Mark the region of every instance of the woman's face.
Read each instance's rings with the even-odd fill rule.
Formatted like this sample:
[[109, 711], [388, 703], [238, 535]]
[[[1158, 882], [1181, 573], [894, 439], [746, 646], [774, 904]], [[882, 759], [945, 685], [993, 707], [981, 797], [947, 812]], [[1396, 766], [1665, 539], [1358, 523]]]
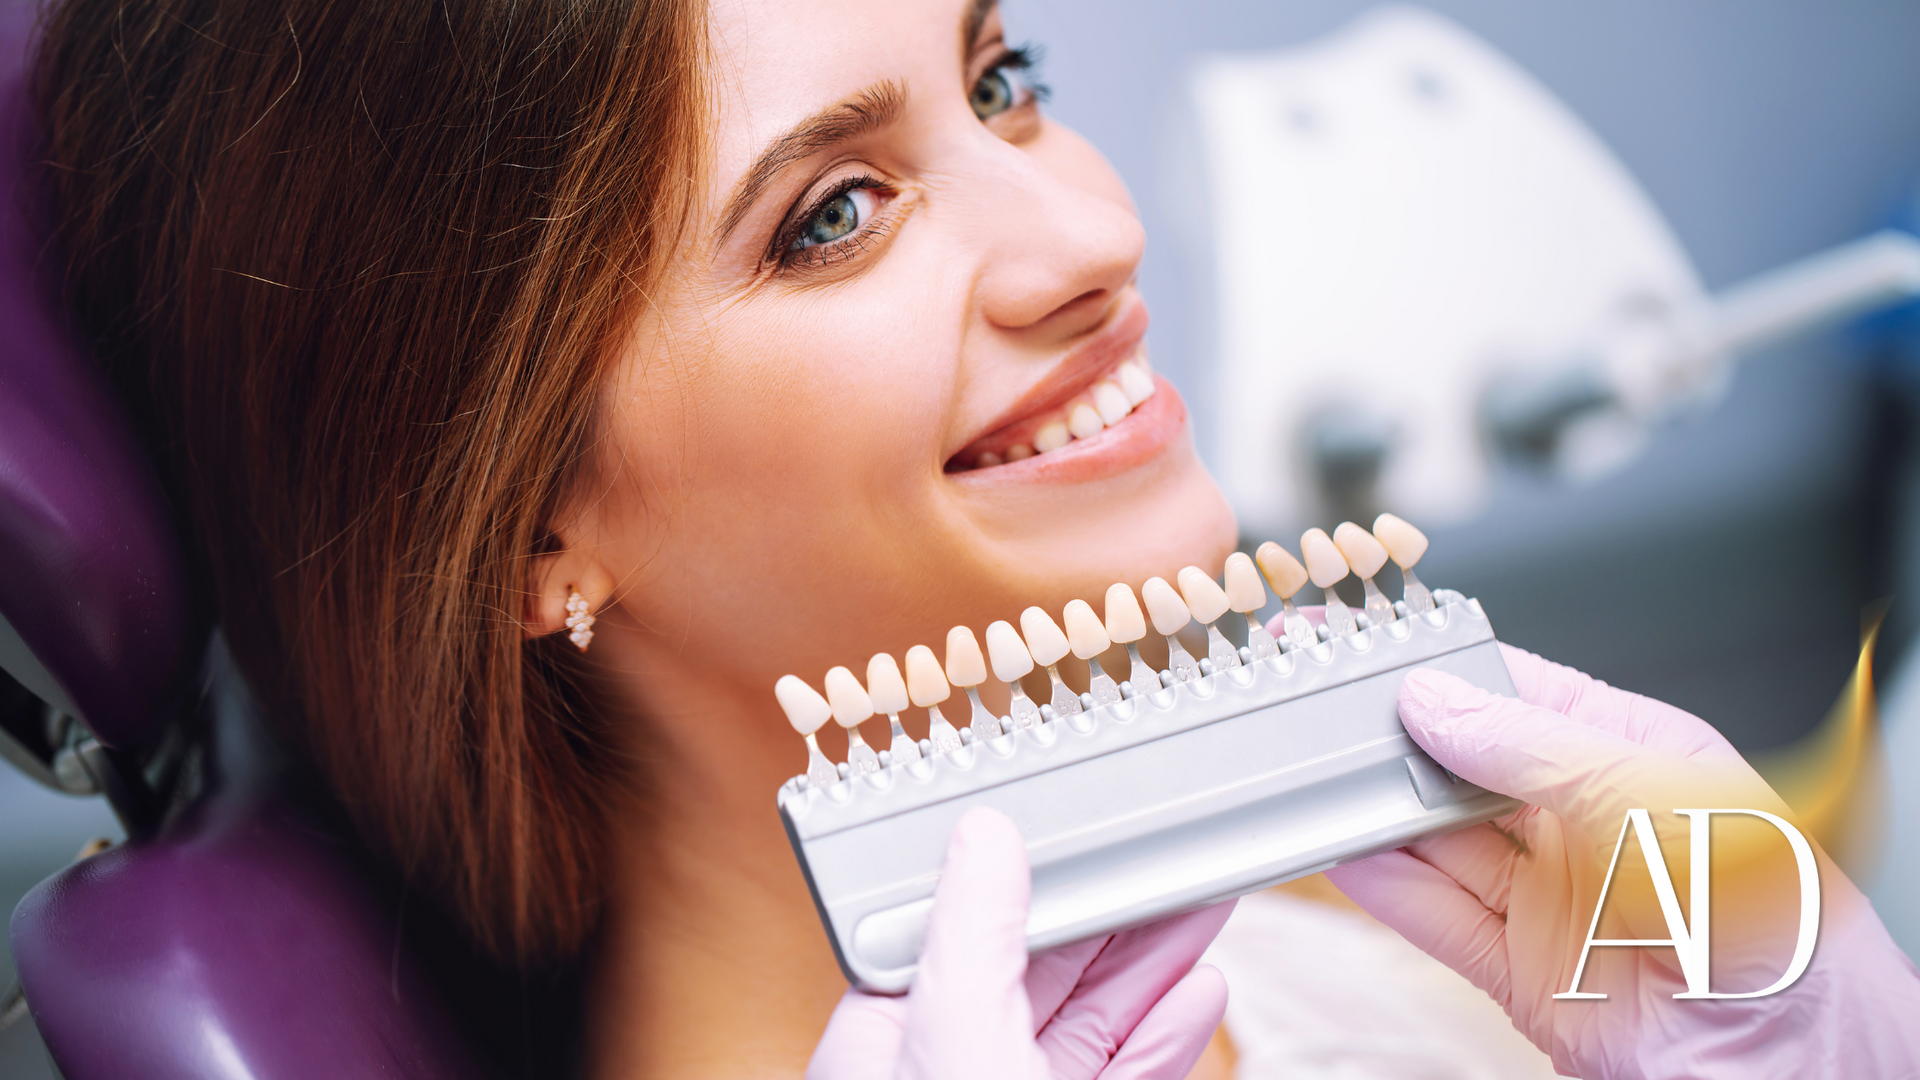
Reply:
[[1145, 365], [1146, 307], [1134, 284], [1144, 236], [1124, 185], [1086, 141], [1040, 114], [1021, 55], [1004, 44], [997, 11], [969, 0], [717, 0], [712, 9], [714, 161], [704, 200], [671, 272], [607, 391], [604, 478], [574, 530], [615, 584], [614, 647], [643, 674], [669, 667], [760, 694], [771, 710], [773, 680], [791, 670], [817, 685], [825, 669], [924, 642], [941, 654], [946, 627], [1011, 619], [1032, 603], [1056, 613], [1075, 596], [1099, 606], [1107, 584], [1171, 575], [1188, 562], [1216, 569], [1236, 538], [1232, 515], [1193, 452], [1185, 407], [1169, 384], [1124, 373], [1122, 365]]

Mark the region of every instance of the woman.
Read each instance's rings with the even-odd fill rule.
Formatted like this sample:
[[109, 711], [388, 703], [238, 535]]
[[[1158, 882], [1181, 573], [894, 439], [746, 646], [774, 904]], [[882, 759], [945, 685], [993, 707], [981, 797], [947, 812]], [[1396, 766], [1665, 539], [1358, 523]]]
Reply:
[[[519, 3], [341, 5], [309, 0], [70, 0], [51, 15], [38, 81], [75, 309], [148, 424], [204, 553], [208, 596], [265, 708], [306, 748], [368, 840], [502, 961], [533, 970], [593, 951], [585, 1039], [594, 1076], [797, 1074], [844, 990], [774, 814], [771, 793], [803, 760], [769, 690], [777, 676], [942, 639], [944, 631], [1222, 558], [1236, 542], [1233, 517], [1194, 456], [1179, 395], [1162, 380], [1113, 409], [1100, 384], [1137, 385], [1148, 314], [1133, 284], [1143, 236], [1123, 186], [1092, 148], [1041, 114], [1027, 54], [1006, 44], [991, 0], [716, 0], [535, 0]], [[594, 616], [587, 653], [569, 643], [570, 613]], [[1107, 409], [1100, 426], [1061, 431], [1082, 403]]]

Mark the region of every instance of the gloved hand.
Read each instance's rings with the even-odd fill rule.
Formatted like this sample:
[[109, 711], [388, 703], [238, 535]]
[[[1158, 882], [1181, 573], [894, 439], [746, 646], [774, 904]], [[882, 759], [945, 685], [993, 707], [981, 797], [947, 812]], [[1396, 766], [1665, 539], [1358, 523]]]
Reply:
[[[1687, 913], [1688, 821], [1673, 808], [1762, 809], [1792, 821], [1792, 813], [1717, 731], [1687, 712], [1623, 691], [1523, 651], [1502, 646], [1520, 700], [1492, 695], [1448, 674], [1422, 669], [1407, 676], [1398, 705], [1408, 731], [1438, 762], [1467, 780], [1532, 804], [1498, 820], [1330, 871], [1328, 876], [1360, 906], [1490, 994], [1563, 1074], [1585, 1077], [1920, 1077], [1920, 977], [1853, 884], [1816, 848], [1822, 899], [1812, 963], [1797, 982], [1773, 996], [1738, 1000], [1674, 1000], [1686, 987], [1671, 947], [1594, 947], [1579, 990], [1610, 995], [1607, 1000], [1553, 1000], [1569, 987], [1628, 808], [1649, 809]], [[1799, 885], [1792, 856], [1779, 832], [1751, 817], [1713, 817], [1712, 990], [1748, 991], [1770, 986], [1786, 968], [1798, 933]], [[1596, 938], [1668, 938], [1635, 840], [1628, 838]]]
[[949, 844], [915, 981], [906, 997], [894, 998], [849, 991], [837, 1007], [807, 1069], [808, 1080], [1062, 1080], [1100, 1077], [1116, 1080], [1184, 1077], [1199, 1057], [1225, 1012], [1226, 986], [1217, 969], [1195, 963], [1229, 916], [1232, 902], [1028, 957], [1024, 936], [1032, 884], [1023, 841], [1010, 818], [980, 807], [962, 817]]

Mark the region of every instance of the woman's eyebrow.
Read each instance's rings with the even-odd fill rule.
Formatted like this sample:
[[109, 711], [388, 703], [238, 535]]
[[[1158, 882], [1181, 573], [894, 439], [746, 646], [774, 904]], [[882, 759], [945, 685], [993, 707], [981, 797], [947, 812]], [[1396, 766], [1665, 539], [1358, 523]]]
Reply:
[[964, 15], [961, 31], [961, 53], [963, 60], [972, 50], [987, 19], [998, 6], [999, 0], [969, 0]]
[[717, 237], [723, 243], [772, 180], [786, 167], [832, 146], [860, 137], [897, 120], [904, 113], [907, 97], [905, 87], [886, 79], [808, 117], [769, 144], [741, 178], [727, 202]]

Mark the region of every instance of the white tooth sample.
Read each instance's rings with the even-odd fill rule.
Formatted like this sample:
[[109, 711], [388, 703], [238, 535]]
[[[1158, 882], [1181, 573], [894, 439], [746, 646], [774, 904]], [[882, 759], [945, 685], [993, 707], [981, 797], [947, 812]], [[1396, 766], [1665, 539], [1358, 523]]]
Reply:
[[1261, 571], [1276, 594], [1281, 597], [1283, 606], [1282, 623], [1285, 636], [1294, 646], [1309, 647], [1317, 643], [1317, 634], [1309, 620], [1294, 605], [1293, 598], [1309, 580], [1307, 570], [1291, 553], [1275, 542], [1266, 541], [1256, 550], [1255, 559]]
[[1034, 606], [1024, 610], [1021, 615], [1021, 632], [1032, 659], [1047, 668], [1051, 689], [1050, 703], [1057, 718], [1077, 714], [1083, 710], [1079, 695], [1066, 686], [1058, 671], [1057, 664], [1072, 650], [1068, 638], [1044, 609]]
[[1104, 430], [1105, 424], [1099, 413], [1093, 406], [1086, 404], [1079, 404], [1072, 409], [1068, 421], [1068, 431], [1076, 438], [1087, 438], [1097, 434]]
[[1434, 610], [1434, 601], [1431, 593], [1413, 572], [1413, 567], [1425, 553], [1429, 540], [1420, 530], [1394, 515], [1384, 512], [1374, 522], [1373, 534], [1387, 550], [1395, 563], [1402, 569], [1404, 584], [1403, 599], [1412, 614]]
[[1245, 553], [1237, 551], [1228, 556], [1224, 567], [1225, 590], [1231, 609], [1244, 615], [1248, 624], [1248, 648], [1254, 660], [1268, 659], [1279, 655], [1278, 644], [1261, 623], [1255, 613], [1266, 604], [1268, 597], [1253, 559]]
[[1123, 389], [1113, 381], [1103, 380], [1093, 388], [1093, 405], [1105, 425], [1110, 426], [1122, 419], [1132, 410], [1133, 403]]
[[1325, 610], [1326, 624], [1332, 636], [1343, 636], [1354, 632], [1359, 628], [1351, 610], [1334, 591], [1333, 586], [1348, 575], [1350, 569], [1337, 547], [1323, 529], [1312, 528], [1301, 537], [1302, 552], [1309, 577], [1315, 585], [1325, 590]]
[[990, 451], [981, 453], [976, 459], [975, 468], [986, 468], [1000, 465], [1004, 463], [1000, 455]]
[[848, 765], [853, 776], [867, 775], [879, 771], [878, 755], [865, 742], [857, 726], [874, 714], [874, 708], [871, 699], [854, 674], [845, 666], [837, 666], [829, 671], [824, 681], [835, 721], [847, 730], [849, 739]]
[[876, 653], [870, 660], [867, 669], [867, 692], [876, 711], [888, 715], [891, 732], [890, 752], [893, 764], [902, 765], [920, 759], [919, 744], [905, 733], [898, 714], [909, 706], [910, 700], [899, 666], [890, 653]]
[[1156, 392], [1156, 386], [1152, 377], [1141, 365], [1134, 361], [1128, 361], [1120, 366], [1117, 372], [1119, 383], [1132, 405], [1136, 406], [1151, 397]]
[[1006, 462], [1013, 462], [1023, 460], [1034, 456], [1034, 451], [1032, 447], [1026, 444], [1014, 444], [1007, 449], [1005, 456]]
[[817, 745], [816, 731], [833, 715], [830, 703], [801, 678], [786, 674], [775, 683], [776, 698], [795, 730], [804, 736], [809, 752], [808, 781], [812, 786], [828, 787], [840, 781], [837, 769], [825, 757]]
[[1367, 530], [1352, 522], [1343, 522], [1335, 530], [1332, 538], [1354, 574], [1361, 578], [1365, 595], [1365, 609], [1375, 625], [1383, 625], [1394, 620], [1396, 616], [1391, 603], [1372, 580], [1389, 559], [1387, 549]]
[[1036, 453], [1043, 454], [1064, 447], [1071, 441], [1072, 437], [1066, 422], [1056, 420], [1045, 424], [1035, 433], [1033, 446]]
[[1215, 624], [1229, 609], [1229, 598], [1219, 584], [1208, 574], [1196, 566], [1187, 566], [1178, 573], [1177, 578], [1182, 595], [1193, 617], [1207, 626], [1210, 659], [1216, 672], [1229, 668], [1239, 667], [1241, 663], [1237, 650], [1222, 635]]
[[935, 754], [945, 754], [962, 746], [958, 733], [940, 712], [938, 705], [951, 695], [950, 685], [933, 651], [924, 645], [915, 645], [906, 654], [906, 676], [909, 695], [913, 704], [927, 709], [929, 713], [929, 741]]
[[948, 633], [945, 672], [950, 683], [965, 689], [971, 705], [971, 726], [977, 743], [981, 738], [991, 738], [999, 735], [999, 722], [984, 706], [978, 697], [978, 686], [986, 680], [987, 674], [986, 662], [977, 639], [971, 629], [965, 626], [955, 626]]
[[1101, 621], [1087, 602], [1077, 598], [1066, 605], [1063, 615], [1067, 635], [1073, 654], [1089, 663], [1089, 695], [1095, 708], [1118, 702], [1122, 696], [1115, 681], [1103, 671], [1098, 656], [1112, 646], [1112, 641]]
[[1033, 671], [1034, 665], [1033, 658], [1019, 634], [1010, 623], [1000, 619], [989, 625], [986, 634], [988, 651], [995, 677], [1009, 684], [1011, 693], [1010, 716], [1015, 728], [1031, 728], [1040, 722], [1038, 708], [1025, 693], [1018, 679]]
[[1152, 577], [1142, 586], [1141, 596], [1157, 631], [1165, 637], [1169, 651], [1169, 667], [1177, 682], [1188, 682], [1198, 678], [1200, 674], [1196, 663], [1176, 637], [1177, 632], [1191, 622], [1191, 612], [1178, 593], [1162, 578]]
[[1160, 689], [1158, 676], [1139, 654], [1137, 643], [1146, 636], [1145, 618], [1132, 588], [1124, 583], [1116, 583], [1107, 590], [1104, 602], [1104, 621], [1108, 636], [1115, 642], [1125, 644], [1130, 660], [1129, 686], [1135, 694], [1150, 694]]

